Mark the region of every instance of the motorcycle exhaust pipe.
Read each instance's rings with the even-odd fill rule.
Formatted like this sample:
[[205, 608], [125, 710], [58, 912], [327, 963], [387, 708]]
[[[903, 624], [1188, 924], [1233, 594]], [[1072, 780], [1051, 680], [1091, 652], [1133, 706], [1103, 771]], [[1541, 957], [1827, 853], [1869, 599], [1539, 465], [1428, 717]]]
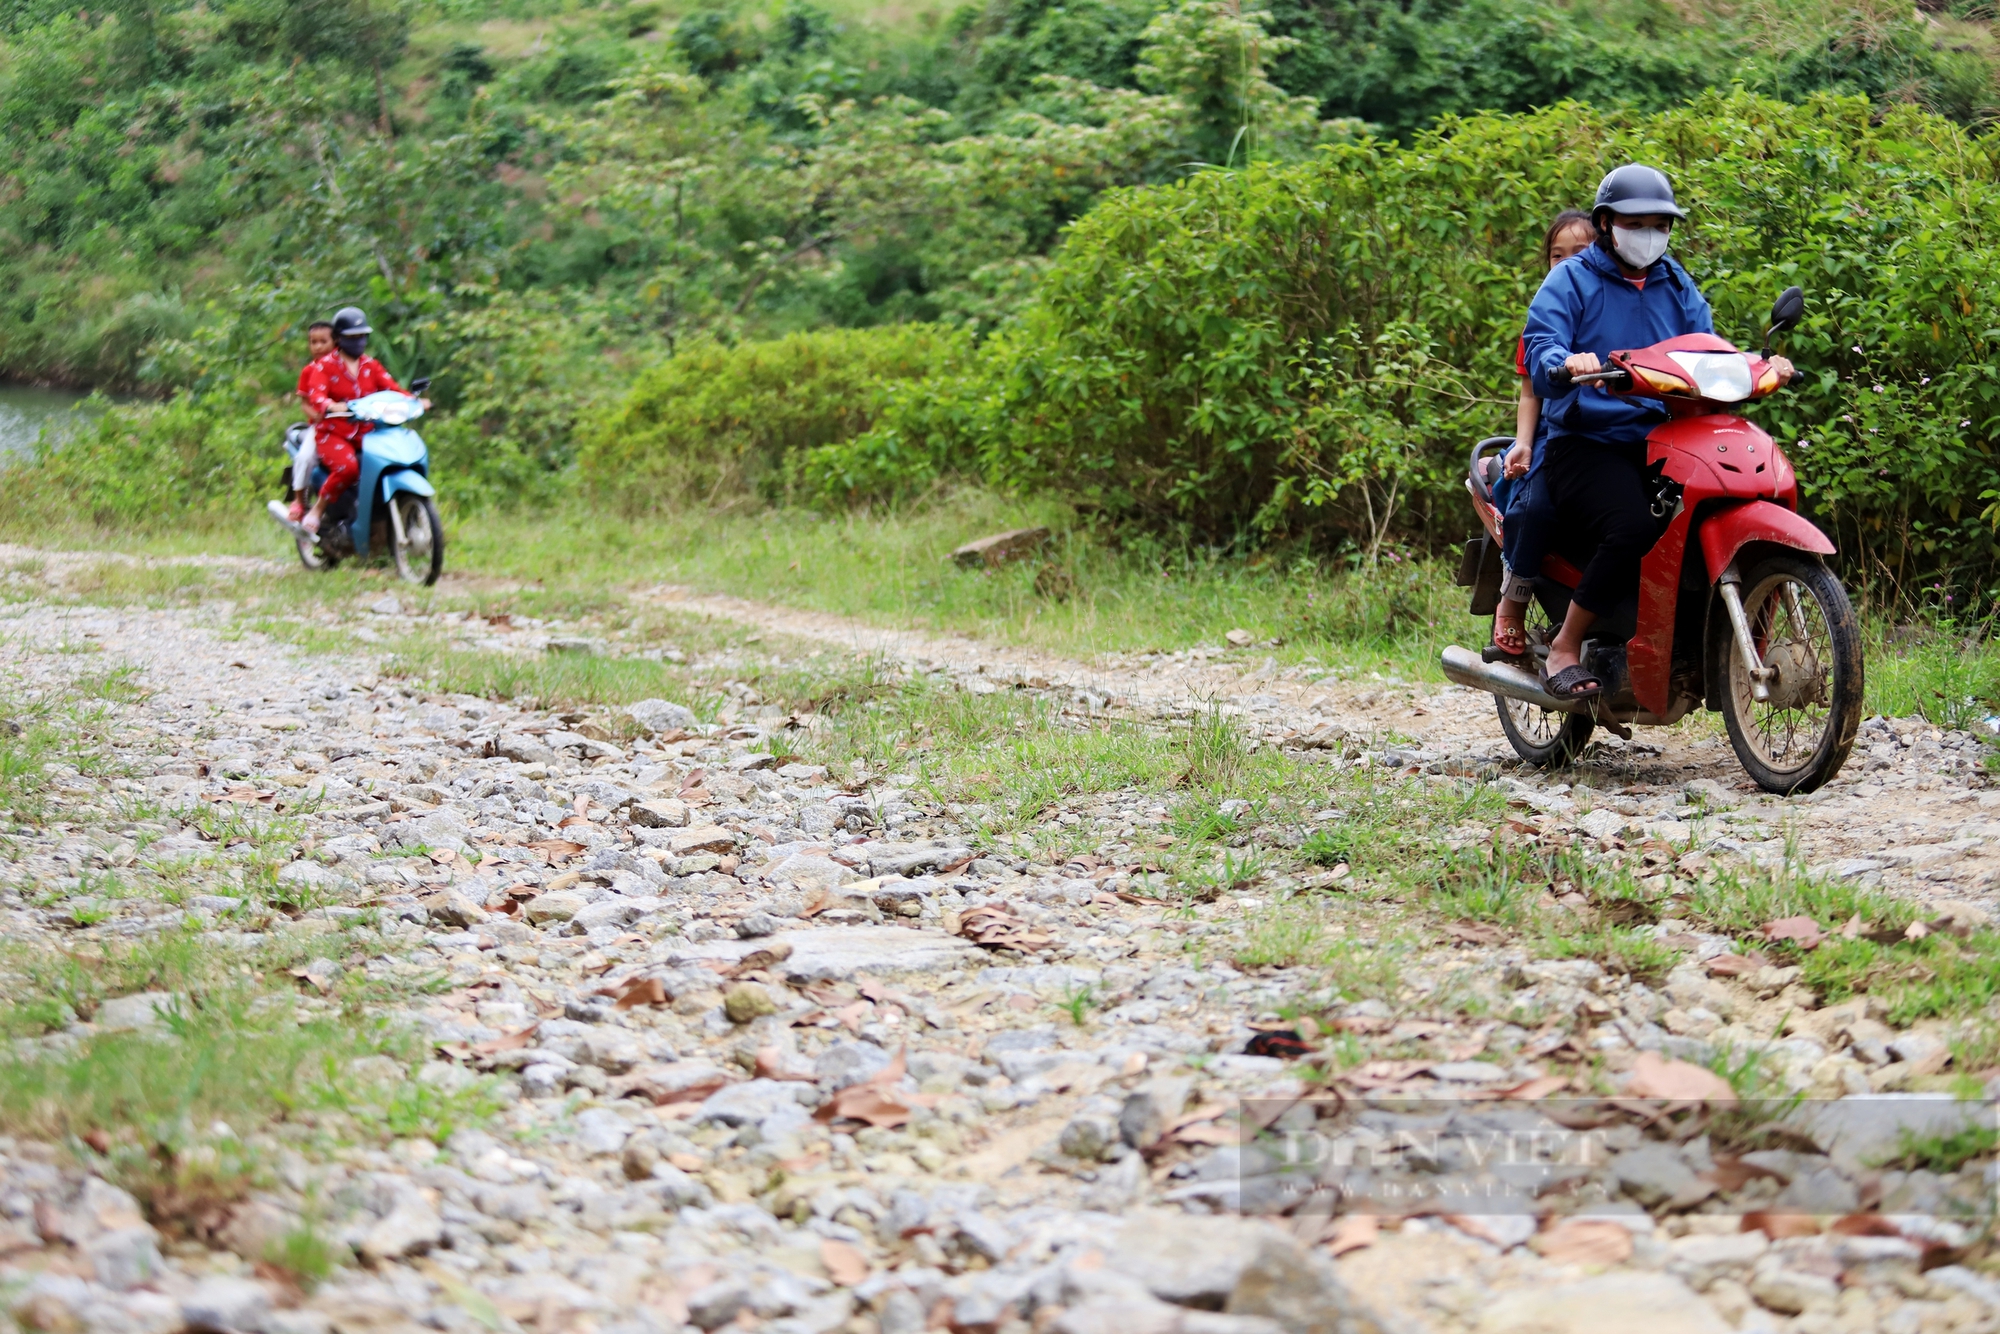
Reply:
[[1542, 689], [1538, 680], [1526, 671], [1499, 663], [1487, 663], [1475, 652], [1456, 646], [1448, 646], [1441, 653], [1441, 666], [1445, 676], [1456, 683], [1557, 711], [1583, 713], [1588, 711], [1591, 701], [1560, 701]]

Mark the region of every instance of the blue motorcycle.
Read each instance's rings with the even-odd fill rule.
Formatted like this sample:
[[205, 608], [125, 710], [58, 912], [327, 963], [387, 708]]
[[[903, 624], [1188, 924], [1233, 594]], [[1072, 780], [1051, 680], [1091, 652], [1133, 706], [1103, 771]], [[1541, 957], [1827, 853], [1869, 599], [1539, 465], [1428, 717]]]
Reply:
[[[402, 580], [433, 585], [442, 573], [445, 541], [428, 472], [428, 452], [422, 438], [406, 424], [423, 415], [424, 405], [419, 396], [429, 380], [414, 381], [411, 394], [383, 390], [348, 402], [346, 416], [375, 424], [361, 439], [359, 479], [350, 496], [354, 514], [343, 522], [330, 512], [317, 538], [291, 519], [283, 502], [271, 500], [268, 512], [294, 537], [302, 564], [309, 570], [329, 570], [348, 557], [363, 559], [387, 547]], [[285, 451], [296, 461], [300, 449], [312, 438], [310, 428], [296, 425], [285, 436]], [[314, 467], [306, 490], [315, 495], [328, 474], [323, 465]]]

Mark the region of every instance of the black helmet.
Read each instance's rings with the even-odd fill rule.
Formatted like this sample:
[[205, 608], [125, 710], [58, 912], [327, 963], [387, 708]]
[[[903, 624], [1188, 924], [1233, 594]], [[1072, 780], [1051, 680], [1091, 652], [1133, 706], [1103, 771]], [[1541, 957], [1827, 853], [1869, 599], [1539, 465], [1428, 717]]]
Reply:
[[[1683, 219], [1686, 215], [1676, 204], [1672, 185], [1667, 176], [1656, 168], [1637, 164], [1629, 164], [1613, 169], [1603, 178], [1597, 190], [1592, 212], [1594, 218], [1603, 209], [1623, 216], [1661, 214]], [[336, 327], [340, 317], [336, 315]]]
[[341, 309], [335, 313], [331, 321], [333, 336], [337, 339], [370, 334], [372, 330], [363, 311], [358, 308], [349, 306]]

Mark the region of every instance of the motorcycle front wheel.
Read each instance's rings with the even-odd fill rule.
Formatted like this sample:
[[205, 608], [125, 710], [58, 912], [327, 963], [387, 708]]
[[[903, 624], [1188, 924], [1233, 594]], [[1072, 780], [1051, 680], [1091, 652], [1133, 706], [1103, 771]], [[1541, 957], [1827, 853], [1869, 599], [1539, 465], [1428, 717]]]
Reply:
[[401, 491], [391, 499], [401, 526], [403, 541], [392, 541], [394, 561], [399, 575], [404, 581], [433, 586], [441, 575], [444, 553], [444, 539], [438, 512], [431, 498]]
[[1753, 643], [1765, 666], [1774, 672], [1765, 701], [1755, 699], [1749, 667], [1733, 633], [1719, 634], [1712, 670], [1720, 673], [1724, 721], [1734, 751], [1746, 771], [1764, 790], [1783, 795], [1813, 792], [1837, 774], [1850, 753], [1861, 718], [1864, 685], [1862, 652], [1857, 618], [1840, 580], [1817, 558], [1786, 552], [1761, 559], [1745, 573], [1741, 596]]

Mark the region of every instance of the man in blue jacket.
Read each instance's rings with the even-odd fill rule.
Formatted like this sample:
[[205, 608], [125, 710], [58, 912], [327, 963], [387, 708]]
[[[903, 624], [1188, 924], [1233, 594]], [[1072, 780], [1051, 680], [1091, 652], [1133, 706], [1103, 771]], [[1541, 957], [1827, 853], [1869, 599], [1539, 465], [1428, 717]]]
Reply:
[[[1550, 642], [1545, 671], [1548, 692], [1570, 700], [1599, 694], [1603, 685], [1579, 662], [1583, 638], [1597, 617], [1610, 613], [1637, 591], [1641, 560], [1659, 536], [1644, 483], [1647, 434], [1668, 416], [1657, 399], [1610, 395], [1598, 384], [1576, 386], [1550, 378], [1559, 369], [1572, 376], [1600, 371], [1611, 351], [1643, 348], [1680, 335], [1714, 332], [1710, 308], [1684, 269], [1666, 255], [1674, 222], [1684, 218], [1667, 177], [1655, 168], [1634, 164], [1614, 168], [1600, 183], [1591, 214], [1599, 236], [1595, 245], [1552, 270], [1531, 304], [1525, 332], [1525, 358], [1548, 428], [1543, 470], [1567, 548], [1592, 551], [1562, 627]], [[1780, 357], [1771, 364], [1786, 378], [1793, 368]]]

